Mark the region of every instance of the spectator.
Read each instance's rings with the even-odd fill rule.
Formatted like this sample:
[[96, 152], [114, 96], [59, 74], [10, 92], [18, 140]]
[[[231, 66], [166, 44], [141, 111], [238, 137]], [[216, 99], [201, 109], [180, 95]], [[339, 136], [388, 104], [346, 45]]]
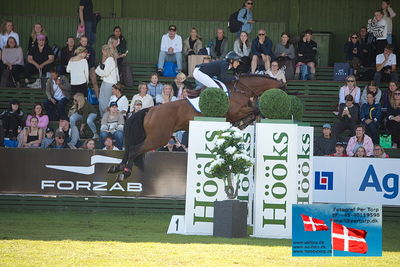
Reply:
[[374, 144], [374, 158], [389, 158], [389, 156], [380, 145], [376, 144], [375, 146]]
[[80, 27], [83, 27], [85, 35], [88, 37], [89, 45], [93, 46], [96, 40], [96, 34], [95, 36], [97, 22], [96, 21], [96, 16], [93, 12], [93, 5], [92, 0], [80, 0], [79, 13]]
[[75, 51], [77, 47], [76, 47], [74, 38], [72, 36], [68, 36], [70, 37], [67, 37], [66, 46], [61, 49], [61, 52], [60, 65], [57, 66], [57, 73], [63, 75], [61, 74], [66, 74], [66, 68], [70, 60], [74, 55]]
[[392, 97], [390, 100], [390, 104], [388, 108], [388, 121], [387, 126], [390, 132], [392, 139], [392, 147], [397, 149], [400, 143], [400, 90], [396, 89], [392, 95]]
[[368, 93], [367, 96], [367, 103], [365, 103], [361, 106], [361, 110], [360, 114], [361, 120], [362, 125], [365, 127], [367, 133], [372, 139], [375, 145], [379, 143], [379, 126], [381, 121], [381, 117], [382, 113], [380, 104], [376, 104], [372, 93]]
[[358, 41], [358, 37], [357, 33], [353, 33], [348, 37], [348, 41], [345, 43], [344, 47], [344, 51], [346, 59], [346, 60], [354, 70], [354, 75], [358, 74], [361, 64], [362, 53], [361, 46], [360, 42]]
[[367, 27], [361, 27], [359, 33], [359, 39], [361, 54], [362, 56], [361, 61], [361, 65], [365, 67], [370, 67], [374, 65], [374, 61], [373, 50], [371, 42], [369, 41], [369, 37], [370, 35], [367, 30]]
[[148, 108], [154, 106], [154, 103], [152, 98], [148, 93], [147, 83], [140, 83], [139, 86], [139, 93], [133, 96], [131, 102], [131, 110], [133, 110], [132, 102], [133, 104], [135, 101], [136, 100], [141, 100], [143, 107], [144, 108]]
[[184, 147], [176, 140], [174, 136], [171, 136], [171, 137], [168, 143], [157, 151], [175, 152], [184, 152], [186, 151]]
[[353, 157], [367, 157], [366, 153], [366, 149], [362, 146], [359, 146], [356, 151], [356, 152]]
[[53, 129], [49, 128], [47, 128], [45, 134], [44, 138], [42, 139], [41, 146], [39, 147], [44, 148], [48, 148], [50, 144], [52, 144], [54, 140], [54, 133]]
[[347, 129], [352, 131], [351, 132], [353, 135], [356, 128], [356, 124], [358, 123], [359, 119], [359, 107], [355, 105], [354, 104], [353, 100], [353, 96], [349, 94], [345, 98], [345, 103], [340, 104], [339, 107], [339, 121], [337, 121], [334, 125], [333, 129], [334, 135], [337, 137]]
[[251, 48], [249, 42], [248, 33], [245, 31], [241, 31], [243, 32], [240, 32], [239, 38], [235, 40], [234, 45], [234, 50], [241, 60], [241, 64], [238, 68], [238, 72], [241, 73], [248, 73], [250, 69], [251, 63], [250, 56]]
[[182, 93], [180, 97], [177, 99], [186, 99], [188, 96], [188, 90], [190, 89], [184, 88]]
[[96, 119], [97, 115], [96, 109], [87, 101], [82, 93], [76, 93], [73, 97], [74, 103], [70, 111], [70, 121], [71, 127], [77, 129], [76, 122], [82, 120], [80, 128], [80, 133], [82, 137], [83, 131], [86, 124], [87, 123], [89, 127], [93, 134], [93, 139], [99, 139], [94, 121]]
[[44, 114], [42, 105], [38, 103], [36, 103], [35, 105], [34, 103], [33, 109], [31, 114], [27, 116], [26, 125], [27, 126], [31, 126], [30, 123], [30, 121], [32, 117], [36, 117], [38, 120], [38, 127], [44, 130], [47, 128], [49, 122], [49, 118], [48, 116]]
[[82, 149], [94, 150], [95, 148], [95, 140], [91, 138], [86, 140], [85, 139], [84, 145], [83, 143]]
[[239, 11], [237, 19], [238, 21], [243, 23], [239, 32], [246, 32], [249, 34], [251, 33], [253, 25], [256, 21], [253, 18], [252, 8], [254, 3], [253, 2], [252, 0], [245, 0], [243, 4], [241, 9]]
[[396, 69], [396, 56], [393, 52], [393, 46], [391, 45], [387, 45], [382, 54], [378, 54], [376, 57], [376, 71], [374, 75], [374, 80], [377, 86], [379, 87], [382, 79], [386, 81], [393, 81], [397, 82], [398, 81], [398, 77]]
[[383, 53], [385, 48], [388, 44], [387, 39], [388, 28], [386, 19], [383, 18], [383, 11], [379, 9], [374, 12], [374, 18], [368, 20], [368, 32], [370, 32], [376, 39], [376, 50], [377, 54]]
[[22, 131], [22, 135], [21, 139], [23, 144], [19, 144], [19, 147], [30, 148], [34, 148], [40, 147], [42, 139], [43, 139], [43, 130], [37, 126], [39, 121], [37, 117], [33, 116], [30, 119], [30, 126], [28, 126]]
[[164, 67], [164, 61], [171, 61], [176, 62], [177, 66], [176, 72], [180, 72], [182, 69], [182, 39], [180, 35], [176, 34], [176, 25], [170, 25], [168, 33], [163, 35], [161, 40], [161, 44], [158, 63], [158, 72], [162, 72]]
[[43, 104], [48, 115], [51, 121], [57, 121], [62, 116], [66, 115], [65, 109], [70, 97], [71, 86], [68, 80], [68, 78], [63, 75], [60, 76], [54, 68], [50, 72], [50, 77], [46, 83], [46, 90], [47, 100], [45, 100]]
[[271, 69], [266, 72], [267, 75], [280, 81], [285, 84], [286, 82], [286, 80], [284, 72], [280, 69], [279, 70], [279, 65], [278, 61], [274, 60], [271, 63]]
[[169, 84], [165, 84], [163, 88], [162, 93], [161, 95], [157, 95], [156, 98], [156, 104], [162, 104], [175, 101], [178, 99], [174, 96], [172, 86]]
[[89, 73], [90, 80], [93, 86], [93, 88], [97, 97], [99, 97], [99, 87], [97, 81], [97, 77], [95, 71], [95, 51], [93, 47], [89, 45], [88, 44], [88, 37], [84, 36], [83, 35], [80, 39], [80, 46], [82, 46], [87, 49], [88, 53], [86, 58], [88, 63]]
[[271, 59], [273, 55], [272, 50], [272, 41], [266, 36], [266, 32], [264, 29], [260, 29], [259, 31], [258, 29], [258, 37], [257, 37], [252, 41], [251, 50], [252, 57], [251, 66], [251, 73], [255, 73], [255, 72], [260, 61], [264, 64], [265, 70], [266, 71], [270, 70], [270, 65]]
[[20, 108], [20, 104], [18, 100], [14, 99], [10, 101], [8, 109], [0, 114], [0, 118], [2, 121], [2, 123], [4, 131], [4, 136], [5, 138], [9, 138], [13, 140], [15, 140], [20, 132], [23, 126], [23, 122], [22, 119], [24, 114], [22, 110]]
[[284, 68], [285, 76], [287, 80], [293, 80], [294, 78], [294, 64], [295, 52], [293, 44], [290, 43], [290, 37], [289, 33], [285, 32], [281, 34], [281, 41], [275, 45], [274, 50], [274, 55], [278, 61], [281, 67], [286, 66]]
[[376, 85], [374, 81], [369, 81], [371, 82], [367, 85], [365, 87], [362, 93], [360, 100], [360, 105], [362, 105], [365, 103], [367, 103], [367, 94], [370, 93], [374, 96], [375, 102], [377, 104], [379, 104], [381, 99], [382, 93], [382, 92]]
[[332, 136], [332, 131], [331, 126], [329, 123], [325, 123], [322, 128], [323, 128], [322, 133], [323, 135], [316, 138], [315, 137], [314, 146], [314, 155], [317, 156], [326, 156], [331, 154], [334, 153], [335, 149], [336, 140], [337, 139]]
[[347, 157], [347, 154], [343, 153], [345, 152], [345, 147], [344, 143], [341, 142], [337, 142], [335, 148], [335, 153], [329, 155], [329, 156], [336, 157]]
[[360, 100], [361, 90], [357, 85], [356, 87], [356, 79], [354, 75], [350, 75], [346, 77], [346, 85], [342, 86], [339, 91], [339, 104], [342, 104], [346, 102], [344, 98], [348, 95], [352, 95], [354, 103], [359, 104]]
[[186, 60], [189, 55], [197, 55], [201, 48], [203, 48], [203, 44], [200, 36], [199, 36], [197, 28], [193, 27], [192, 26], [189, 37], [184, 40], [183, 45], [183, 55], [185, 56]]
[[[24, 71], [24, 58], [22, 48], [18, 46], [16, 41], [14, 37], [10, 36], [7, 41], [7, 43], [5, 47], [1, 53], [1, 58], [2, 62], [6, 65], [6, 68], [10, 71], [14, 81], [18, 81], [20, 76]], [[6, 82], [1, 81], [4, 83]]]
[[317, 48], [317, 44], [316, 42], [312, 40], [312, 34], [313, 34], [312, 30], [309, 29], [304, 32], [304, 36], [301, 39], [298, 44], [297, 61], [295, 73], [295, 79], [299, 80], [300, 72], [300, 66], [305, 64], [306, 65], [310, 68], [310, 72], [309, 77], [310, 80], [315, 80], [315, 70], [316, 62]]
[[121, 67], [122, 64], [124, 59], [127, 55], [128, 52], [127, 47], [127, 42], [125, 38], [122, 34], [121, 27], [119, 26], [115, 26], [113, 30], [113, 33], [110, 37], [109, 35], [109, 41], [111, 37], [115, 38], [117, 41], [117, 45], [116, 47], [118, 55], [117, 58], [117, 63], [118, 67]]
[[88, 63], [86, 59], [88, 52], [85, 47], [79, 46], [75, 51], [76, 56], [72, 57], [68, 63], [66, 70], [70, 74], [71, 80], [71, 95], [73, 96], [78, 93], [80, 93], [87, 97], [87, 93], [89, 78], [89, 70]]
[[112, 95], [110, 98], [109, 104], [113, 102], [116, 102], [118, 106], [118, 111], [125, 117], [128, 111], [129, 107], [129, 102], [126, 96], [124, 95], [123, 94], [123, 85], [119, 83], [112, 85]]
[[55, 149], [64, 149], [68, 148], [68, 147], [65, 140], [65, 134], [61, 131], [56, 131], [54, 140], [53, 141], [48, 147], [48, 148]]
[[178, 73], [172, 84], [174, 95], [174, 96], [178, 98], [182, 93], [184, 88], [186, 88], [188, 87], [188, 83], [186, 81], [186, 76], [183, 72], [179, 72], [181, 73]]
[[[38, 45], [29, 50], [27, 59], [27, 63], [25, 67], [25, 82], [28, 83], [29, 81], [28, 79], [34, 74], [38, 74], [43, 75], [47, 73], [52, 67], [54, 60], [54, 55], [52, 49], [45, 43], [46, 37], [45, 35], [38, 35], [37, 38]], [[38, 89], [41, 85], [31, 85], [31, 87], [37, 86]]]
[[72, 149], [76, 149], [80, 145], [79, 136], [79, 132], [77, 127], [71, 127], [68, 116], [60, 116], [59, 125], [59, 129], [58, 127], [57, 131], [62, 131], [64, 134], [67, 145]]
[[373, 153], [373, 144], [372, 140], [369, 136], [365, 134], [365, 130], [363, 126], [359, 125], [357, 127], [356, 125], [355, 135], [350, 138], [346, 149], [347, 153], [348, 156], [351, 157], [355, 155], [359, 147], [364, 147], [366, 152], [366, 156], [370, 157]]
[[12, 21], [7, 21], [7, 20], [3, 22], [1, 26], [0, 43], [0, 49], [3, 49], [6, 45], [9, 37], [13, 37], [16, 41], [17, 46], [20, 46], [19, 37], [19, 35], [15, 32], [14, 31], [14, 26]]
[[388, 85], [388, 90], [384, 91], [383, 93], [382, 104], [382, 108], [388, 109], [390, 105], [390, 100], [393, 96], [393, 93], [397, 90], [398, 86], [397, 82], [391, 81]]
[[219, 60], [224, 59], [229, 50], [228, 49], [228, 40], [225, 36], [224, 34], [224, 30], [220, 28], [219, 27], [216, 31], [216, 36], [214, 40], [210, 41], [210, 56], [215, 60]]
[[108, 106], [110, 98], [112, 94], [112, 86], [119, 81], [119, 73], [116, 61], [117, 54], [116, 50], [109, 45], [103, 45], [102, 50], [102, 61], [100, 65], [96, 69], [96, 74], [102, 78], [102, 82], [99, 95], [99, 104], [100, 114], [102, 117]]
[[135, 102], [133, 104], [133, 111], [131, 107], [131, 113], [135, 113], [141, 110], [142, 108], [142, 101], [140, 100], [135, 100]]
[[391, 1], [389, 0], [384, 0], [383, 2], [382, 0], [381, 6], [383, 13], [383, 17], [386, 21], [387, 25], [387, 40], [388, 44], [393, 44], [392, 31], [392, 20], [396, 15], [391, 6]]
[[161, 95], [163, 87], [163, 83], [159, 83], [159, 78], [157, 73], [153, 73], [151, 76], [150, 82], [147, 85], [148, 89], [148, 93], [152, 96], [154, 103], [156, 98], [157, 95]]
[[46, 39], [45, 40], [45, 44], [49, 45], [48, 44], [48, 39], [46, 31], [42, 24], [38, 23], [37, 23], [33, 25], [31, 34], [28, 41], [28, 51], [38, 45], [37, 38], [37, 36], [42, 35], [44, 35]]
[[115, 102], [110, 102], [110, 110], [104, 113], [101, 121], [100, 136], [100, 144], [104, 143], [106, 137], [108, 136], [115, 140], [117, 148], [121, 151], [123, 144], [123, 130], [125, 121], [123, 116], [118, 110], [118, 104]]
[[119, 149], [115, 146], [113, 144], [113, 140], [110, 136], [106, 136], [108, 137], [105, 137], [104, 142], [104, 146], [102, 150], [116, 151], [121, 150]]

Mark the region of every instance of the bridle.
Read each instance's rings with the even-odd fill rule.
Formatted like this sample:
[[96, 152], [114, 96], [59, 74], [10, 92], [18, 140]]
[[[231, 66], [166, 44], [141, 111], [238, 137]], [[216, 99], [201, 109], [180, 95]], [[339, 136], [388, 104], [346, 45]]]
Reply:
[[[247, 92], [250, 91], [251, 92], [258, 98], [260, 95], [252, 89], [246, 85], [242, 82], [239, 80], [241, 79], [234, 81], [234, 91], [247, 95]], [[237, 88], [237, 84], [239, 84], [239, 83], [248, 90], [248, 91], [244, 91], [240, 89]], [[248, 96], [251, 97], [251, 96], [252, 95]]]

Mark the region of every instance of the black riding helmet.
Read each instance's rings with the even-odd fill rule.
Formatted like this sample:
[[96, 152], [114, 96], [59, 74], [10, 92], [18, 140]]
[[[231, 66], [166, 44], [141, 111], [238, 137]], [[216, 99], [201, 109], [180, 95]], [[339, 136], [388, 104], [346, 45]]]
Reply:
[[242, 62], [241, 58], [236, 52], [232, 51], [230, 51], [225, 57], [226, 61], [229, 61], [227, 62], [232, 63], [233, 61], [237, 61]]

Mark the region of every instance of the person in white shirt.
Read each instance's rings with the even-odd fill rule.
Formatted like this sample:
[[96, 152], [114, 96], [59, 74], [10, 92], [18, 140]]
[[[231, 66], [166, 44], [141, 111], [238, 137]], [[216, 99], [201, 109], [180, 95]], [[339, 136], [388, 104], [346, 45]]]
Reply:
[[171, 61], [176, 62], [177, 66], [176, 72], [180, 72], [182, 69], [182, 39], [180, 35], [176, 34], [176, 25], [170, 25], [168, 33], [163, 35], [162, 37], [159, 57], [158, 64], [158, 71], [161, 72], [163, 71], [165, 61]]
[[118, 151], [121, 149], [119, 149], [115, 146], [113, 144], [113, 139], [109, 136], [107, 136], [104, 141], [104, 146], [102, 150]]
[[0, 49], [3, 49], [6, 45], [9, 37], [14, 37], [15, 41], [16, 39], [17, 46], [20, 46], [19, 37], [19, 36], [16, 32], [12, 31], [14, 30], [14, 26], [12, 21], [5, 21], [1, 26], [2, 32], [1, 30], [0, 39]]
[[87, 85], [89, 81], [89, 72], [88, 63], [86, 59], [88, 52], [85, 47], [79, 46], [75, 51], [76, 56], [72, 57], [69, 61], [66, 70], [70, 74], [71, 92], [72, 97], [77, 93], [81, 93], [87, 96], [87, 90], [88, 86]]
[[373, 35], [376, 39], [376, 46], [377, 54], [383, 53], [383, 51], [387, 44], [388, 44], [387, 39], [388, 29], [387, 20], [383, 18], [384, 14], [382, 10], [376, 10], [374, 13], [374, 18], [368, 21], [368, 32], [372, 33]]
[[102, 50], [102, 60], [98, 67], [97, 67], [95, 71], [98, 76], [103, 80], [100, 88], [99, 99], [99, 110], [102, 117], [107, 108], [109, 103], [110, 98], [112, 94], [112, 86], [119, 81], [119, 74], [116, 60], [117, 60], [118, 53], [116, 49], [112, 46], [108, 45], [103, 45]]
[[136, 100], [141, 100], [142, 104], [142, 108], [148, 108], [154, 106], [154, 104], [152, 96], [147, 93], [148, 91], [147, 84], [145, 83], [140, 83], [139, 86], [139, 94], [137, 94], [132, 97], [130, 111], [134, 110], [134, 104]]
[[376, 56], [376, 71], [374, 75], [374, 80], [375, 84], [379, 87], [382, 79], [388, 81], [392, 81], [396, 82], [398, 81], [398, 77], [396, 69], [396, 56], [393, 52], [393, 46], [388, 44], [385, 48], [383, 53]]
[[123, 85], [119, 83], [112, 85], [112, 96], [111, 96], [109, 104], [112, 102], [116, 102], [118, 105], [118, 111], [125, 117], [127, 113], [129, 106], [129, 101], [125, 95], [123, 95]]
[[278, 61], [275, 60], [271, 62], [271, 69], [266, 72], [266, 74], [273, 78], [274, 78], [280, 81], [285, 84], [286, 82], [285, 74], [279, 67]]
[[156, 104], [162, 104], [175, 101], [178, 99], [174, 96], [173, 87], [169, 84], [165, 84], [163, 88], [161, 96], [159, 93], [156, 97]]

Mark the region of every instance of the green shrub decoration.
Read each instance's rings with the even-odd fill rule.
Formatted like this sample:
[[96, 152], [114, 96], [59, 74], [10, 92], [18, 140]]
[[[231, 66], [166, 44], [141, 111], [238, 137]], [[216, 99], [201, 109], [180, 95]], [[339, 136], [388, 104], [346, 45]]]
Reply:
[[222, 117], [228, 112], [229, 106], [229, 100], [227, 95], [222, 89], [218, 88], [206, 88], [200, 95], [199, 106], [202, 113], [207, 117]]
[[293, 95], [289, 95], [289, 97], [291, 101], [290, 118], [292, 120], [291, 115], [293, 115], [293, 119], [297, 121], [301, 121], [303, 117], [304, 110], [304, 106], [303, 103], [299, 97]]
[[287, 94], [287, 93], [280, 89], [269, 89], [262, 94], [259, 100], [259, 108], [261, 113], [265, 118], [272, 119], [288, 119], [291, 114], [291, 100]]

